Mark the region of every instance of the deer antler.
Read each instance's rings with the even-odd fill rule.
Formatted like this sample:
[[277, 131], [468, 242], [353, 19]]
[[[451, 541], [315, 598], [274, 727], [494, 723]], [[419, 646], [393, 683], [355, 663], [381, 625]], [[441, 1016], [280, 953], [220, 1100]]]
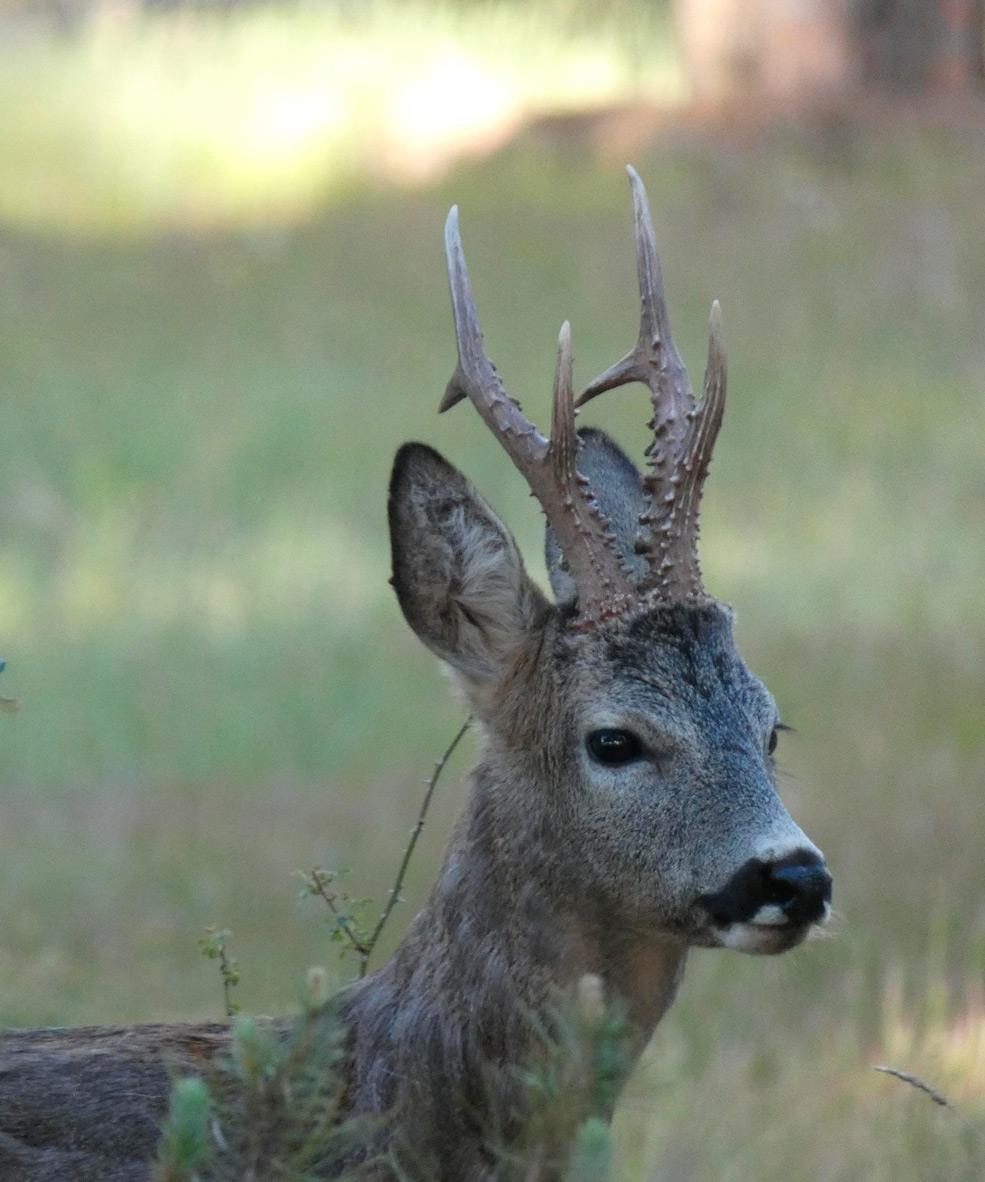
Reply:
[[726, 358], [719, 303], [712, 303], [708, 360], [702, 402], [696, 405], [685, 368], [672, 340], [650, 210], [643, 184], [633, 167], [627, 167], [632, 190], [641, 317], [636, 348], [587, 386], [574, 405], [581, 406], [600, 393], [637, 380], [646, 384], [652, 393], [654, 438], [646, 452], [651, 472], [642, 481], [650, 499], [640, 518], [641, 530], [635, 541], [637, 551], [647, 554], [650, 570], [639, 585], [639, 591], [670, 602], [686, 602], [705, 597], [697, 556], [700, 499], [724, 409], [726, 385]]
[[559, 337], [550, 441], [545, 439], [506, 392], [484, 348], [458, 227], [457, 205], [449, 213], [445, 230], [445, 243], [459, 361], [439, 408], [445, 411], [467, 396], [509, 455], [539, 501], [556, 536], [577, 591], [578, 616], [587, 626], [626, 609], [637, 599], [608, 528], [610, 524], [600, 510], [586, 479], [576, 470], [579, 442], [575, 431], [570, 327], [565, 321]]

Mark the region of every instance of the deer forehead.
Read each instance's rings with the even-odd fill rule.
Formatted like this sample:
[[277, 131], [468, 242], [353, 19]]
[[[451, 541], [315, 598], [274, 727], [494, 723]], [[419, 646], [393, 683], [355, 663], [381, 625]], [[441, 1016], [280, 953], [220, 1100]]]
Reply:
[[554, 649], [555, 682], [576, 713], [589, 716], [610, 711], [613, 726], [619, 714], [653, 714], [669, 721], [696, 713], [704, 716], [710, 710], [747, 715], [757, 725], [767, 726], [776, 721], [776, 707], [768, 691], [747, 668], [735, 645], [732, 633], [733, 615], [729, 607], [710, 600], [698, 607], [651, 607], [589, 633], [560, 633]]

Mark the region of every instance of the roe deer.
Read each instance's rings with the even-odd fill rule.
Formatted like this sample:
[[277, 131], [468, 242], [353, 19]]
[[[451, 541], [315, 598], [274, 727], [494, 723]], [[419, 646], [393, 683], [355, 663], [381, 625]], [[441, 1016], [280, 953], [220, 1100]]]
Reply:
[[[558, 348], [551, 438], [543, 437], [506, 394], [484, 350], [453, 207], [445, 232], [459, 362], [440, 409], [468, 397], [525, 477], [545, 511], [553, 605], [530, 579], [511, 534], [463, 475], [423, 443], [406, 444], [396, 456], [389, 496], [394, 585], [403, 613], [418, 637], [449, 667], [479, 727], [481, 750], [470, 796], [431, 896], [389, 963], [341, 994], [338, 1009], [347, 1028], [346, 1105], [351, 1112], [388, 1116], [379, 1135], [393, 1162], [376, 1176], [477, 1182], [494, 1176], [497, 1147], [520, 1137], [525, 1100], [521, 1077], [545, 1021], [589, 973], [624, 1014], [635, 1057], [676, 995], [689, 946], [718, 946], [767, 955], [793, 948], [828, 914], [832, 881], [819, 852], [787, 814], [775, 791], [773, 761], [779, 718], [772, 696], [744, 665], [732, 642], [732, 612], [703, 589], [696, 552], [699, 502], [724, 406], [726, 367], [718, 305], [713, 305], [704, 396], [697, 406], [671, 336], [645, 190], [630, 168], [642, 315], [634, 351], [573, 398], [570, 332], [563, 325]], [[0, 1040], [0, 1178], [137, 1180], [147, 1178], [169, 1089], [166, 1060], [199, 1067], [227, 1044], [227, 1027], [210, 1025], [7, 1032]], [[650, 387], [654, 423], [645, 477], [605, 434], [574, 430], [575, 407], [618, 385], [639, 381]]]

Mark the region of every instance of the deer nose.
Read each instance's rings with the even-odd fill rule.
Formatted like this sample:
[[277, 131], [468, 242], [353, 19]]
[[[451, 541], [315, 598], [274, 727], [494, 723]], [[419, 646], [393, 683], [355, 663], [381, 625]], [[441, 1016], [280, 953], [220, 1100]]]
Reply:
[[804, 925], [817, 922], [824, 917], [830, 905], [832, 890], [832, 876], [816, 855], [808, 854], [803, 861], [775, 864], [770, 869], [768, 888], [772, 896], [770, 901], [777, 905], [794, 925]]
[[748, 923], [766, 926], [806, 926], [824, 919], [829, 907], [832, 891], [832, 878], [819, 855], [811, 850], [798, 850], [776, 861], [766, 862], [755, 857], [741, 867], [720, 892], [702, 897], [700, 901], [716, 926], [725, 927], [735, 923]]

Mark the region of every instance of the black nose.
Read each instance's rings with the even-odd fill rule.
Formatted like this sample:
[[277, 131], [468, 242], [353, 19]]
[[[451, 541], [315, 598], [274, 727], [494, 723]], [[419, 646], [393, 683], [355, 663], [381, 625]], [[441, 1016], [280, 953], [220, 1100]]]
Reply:
[[808, 924], [816, 922], [822, 918], [831, 900], [832, 890], [832, 876], [816, 855], [802, 855], [800, 860], [782, 861], [771, 866], [769, 880], [771, 898], [767, 901], [777, 903], [793, 924]]
[[[831, 899], [832, 879], [821, 858], [814, 851], [800, 850], [772, 863], [753, 858], [738, 871], [720, 892], [705, 896], [700, 900], [715, 925], [724, 927], [730, 924], [755, 922], [763, 908], [777, 908], [791, 925], [804, 926], [822, 920]], [[775, 912], [764, 914], [759, 922], [776, 924], [776, 916]]]

